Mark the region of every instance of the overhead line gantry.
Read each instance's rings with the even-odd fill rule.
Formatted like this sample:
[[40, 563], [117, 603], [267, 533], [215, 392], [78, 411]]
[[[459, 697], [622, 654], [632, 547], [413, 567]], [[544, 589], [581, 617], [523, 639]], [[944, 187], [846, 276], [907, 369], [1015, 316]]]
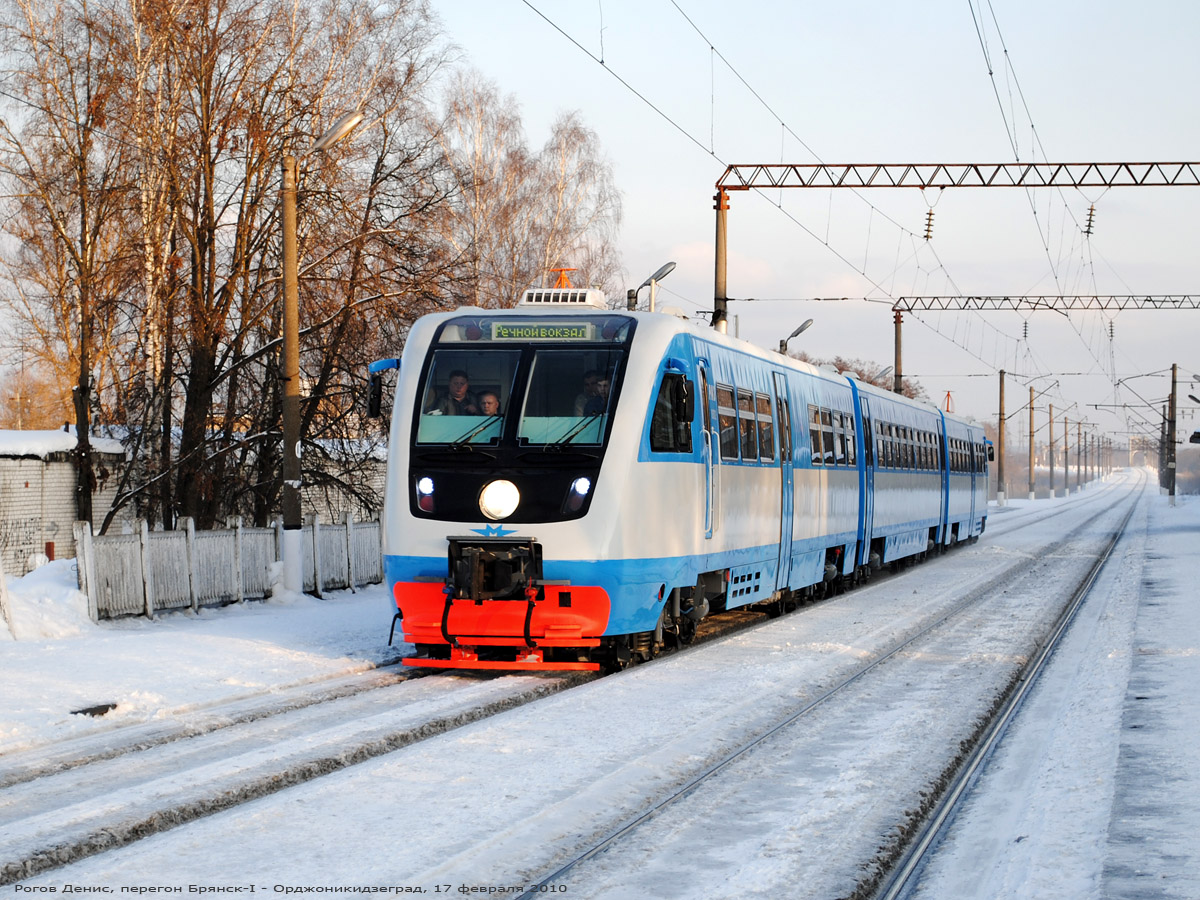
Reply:
[[[716, 239], [713, 327], [723, 332], [727, 329], [727, 279], [726, 220], [730, 192], [782, 188], [830, 189], [996, 187], [1021, 188], [1066, 187], [1200, 187], [1200, 162], [1116, 162], [1107, 163], [819, 164], [730, 164], [715, 185]], [[899, 393], [902, 384], [901, 329], [903, 312], [921, 309], [1054, 309], [1197, 308], [1198, 302], [1194, 294], [1153, 297], [918, 297], [900, 298], [893, 305], [896, 340], [893, 388]]]

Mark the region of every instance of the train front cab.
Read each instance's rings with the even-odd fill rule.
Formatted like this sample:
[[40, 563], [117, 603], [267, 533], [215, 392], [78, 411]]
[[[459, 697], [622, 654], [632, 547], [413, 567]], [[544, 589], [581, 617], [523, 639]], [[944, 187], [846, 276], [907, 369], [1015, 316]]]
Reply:
[[[570, 311], [533, 309], [498, 312], [464, 310], [420, 321], [410, 337], [397, 388], [388, 483], [385, 565], [404, 639], [416, 645], [420, 654], [405, 661], [412, 665], [461, 668], [596, 669], [599, 665], [579, 657], [598, 646], [612, 619], [613, 571], [602, 565], [586, 520], [609, 479], [602, 472], [625, 390], [629, 348], [636, 325], [633, 317], [587, 307]], [[467, 379], [470, 399], [452, 397], [451, 382]], [[585, 375], [594, 376], [598, 389], [578, 402]], [[480, 402], [485, 394], [494, 395], [499, 407], [492, 412]]]

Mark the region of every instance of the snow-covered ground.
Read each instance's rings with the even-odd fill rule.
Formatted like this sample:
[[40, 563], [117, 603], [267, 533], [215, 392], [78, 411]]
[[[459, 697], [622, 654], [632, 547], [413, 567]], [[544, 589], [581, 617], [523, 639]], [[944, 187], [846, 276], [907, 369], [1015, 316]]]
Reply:
[[[274, 892], [275, 886], [422, 885], [432, 894], [440, 887], [512, 885], [512, 875], [529, 876], [518, 839], [557, 842], [590, 829], [586, 794], [547, 794], [593, 765], [605, 775], [593, 788], [595, 805], [625, 793], [635, 796], [693, 766], [702, 736], [736, 716], [742, 697], [719, 681], [736, 669], [740, 684], [781, 706], [817, 657], [850, 666], [887, 627], [887, 604], [938, 593], [972, 569], [1003, 557], [1035, 560], [1038, 553], [1009, 535], [1009, 524], [1063, 507], [1064, 516], [1042, 527], [1047, 545], [1100, 487], [1068, 500], [1016, 501], [993, 514], [981, 543], [906, 573], [882, 593], [873, 587], [739, 635], [730, 641], [588, 685], [194, 823], [29, 880], [37, 885], [243, 885]], [[1200, 501], [1181, 497], [1174, 508], [1152, 490], [1145, 494], [1131, 530], [1052, 666], [1052, 674], [1012, 728], [922, 885], [924, 897], [1200, 897], [1200, 854], [1190, 841], [1200, 823], [1200, 752], [1197, 745], [1200, 621], [1194, 577]], [[182, 715], [240, 698], [326, 681], [392, 660], [403, 647], [386, 647], [392, 609], [382, 587], [320, 601], [299, 596], [219, 610], [91, 624], [68, 561], [8, 581], [14, 640], [0, 627], [0, 754], [51, 745], [66, 738]], [[772, 820], [788, 838], [732, 870], [718, 864], [710, 848], [734, 843], [696, 831], [696, 855], [669, 866], [659, 857], [653, 882], [640, 881], [634, 854], [625, 888], [611, 864], [604, 871], [604, 896], [721, 897], [756, 895], [753, 885], [786, 883], [791, 854], [807, 840], [802, 826], [778, 795], [796, 787], [763, 784], [753, 818]], [[828, 785], [806, 785], [821, 802], [821, 827], [836, 828], [836, 798], [854, 767], [845, 760], [828, 770]], [[492, 846], [478, 835], [487, 822], [521, 819], [523, 831], [495, 831]], [[573, 896], [599, 896], [585, 868], [568, 885]], [[71, 714], [72, 709], [117, 703], [103, 719]], [[1130, 496], [1129, 479], [1112, 489], [1113, 499]], [[797, 882], [794, 896], [824, 896]], [[737, 820], [720, 825], [732, 837], [743, 827]], [[817, 641], [824, 628], [843, 640]]]

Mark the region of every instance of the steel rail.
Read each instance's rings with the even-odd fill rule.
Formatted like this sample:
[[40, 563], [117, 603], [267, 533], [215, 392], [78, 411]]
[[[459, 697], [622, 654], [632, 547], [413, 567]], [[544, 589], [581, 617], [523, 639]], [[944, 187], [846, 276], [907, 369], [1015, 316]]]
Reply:
[[[943, 614], [819, 696], [766, 730], [735, 749], [664, 796], [649, 807], [616, 826], [591, 847], [537, 880], [530, 882], [524, 892], [518, 895], [519, 900], [529, 900], [540, 896], [577, 866], [603, 852], [615, 843], [674, 804], [696, 791], [701, 785], [774, 735], [824, 704], [877, 668], [976, 603], [1010, 580], [1027, 563], [1020, 561], [1012, 564], [969, 594]], [[1100, 510], [1045, 549], [1046, 554], [1051, 554], [1110, 511], [1106, 508]]]
[[917, 835], [874, 895], [874, 900], [900, 900], [909, 895], [916, 885], [914, 878], [923, 870], [931, 850], [937, 846], [961, 804], [976, 781], [1054, 653], [1117, 545], [1124, 536], [1130, 519], [1142, 498], [1139, 492], [1133, 499], [1128, 510], [1111, 540], [1082, 581], [1060, 615], [1047, 640], [1021, 671], [1016, 687], [995, 715], [990, 725], [965, 759]]

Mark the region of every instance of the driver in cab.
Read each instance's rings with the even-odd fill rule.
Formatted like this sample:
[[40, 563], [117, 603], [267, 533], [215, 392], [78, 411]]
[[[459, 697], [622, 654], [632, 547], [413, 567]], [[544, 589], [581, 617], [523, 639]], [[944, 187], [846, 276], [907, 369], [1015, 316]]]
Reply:
[[480, 408], [476, 397], [470, 390], [469, 377], [466, 371], [457, 368], [450, 373], [447, 390], [438, 394], [433, 403], [425, 409], [426, 414], [435, 415], [480, 415]]

